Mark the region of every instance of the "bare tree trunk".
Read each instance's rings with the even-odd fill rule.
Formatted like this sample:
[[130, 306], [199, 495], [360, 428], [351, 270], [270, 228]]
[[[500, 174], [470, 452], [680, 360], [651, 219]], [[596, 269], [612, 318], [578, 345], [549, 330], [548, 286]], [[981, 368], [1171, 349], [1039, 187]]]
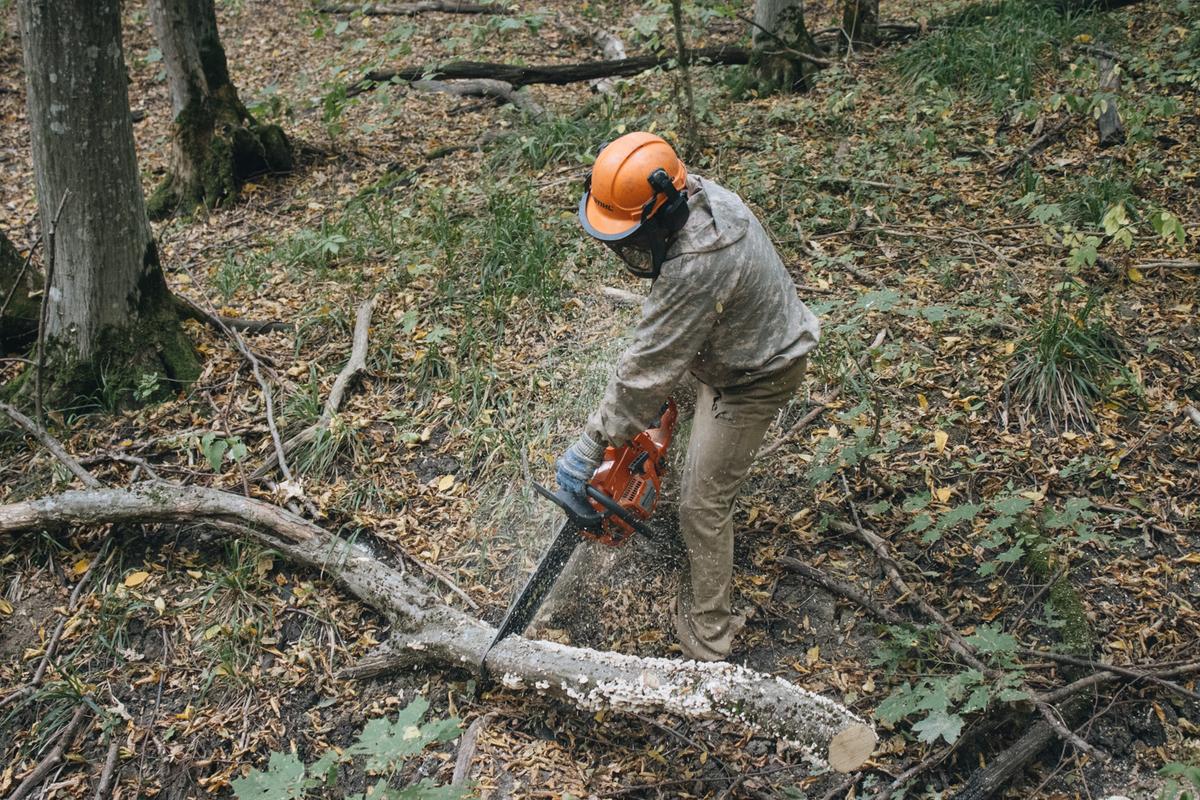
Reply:
[[0, 351], [24, 348], [31, 342], [38, 326], [39, 300], [36, 294], [42, 289], [42, 277], [20, 254], [4, 235], [0, 233]]
[[878, 38], [878, 0], [842, 0], [842, 34], [843, 40], [852, 46], [862, 44], [872, 45], [876, 43]]
[[246, 178], [269, 171], [286, 171], [292, 167], [292, 147], [279, 125], [257, 123], [241, 101], [230, 78], [224, 49], [219, 37], [213, 0], [150, 0], [149, 9], [167, 72], [174, 122], [171, 172], [149, 200], [151, 215], [157, 219], [177, 209], [201, 205], [213, 206], [236, 197]]
[[53, 265], [45, 331], [52, 394], [93, 396], [102, 385], [110, 402], [126, 400], [133, 386], [169, 388], [171, 383], [192, 382], [200, 373], [196, 354], [183, 332], [166, 285], [145, 207], [135, 153], [120, 30], [119, 0], [19, 0], [18, 4], [28, 90], [28, 114], [46, 264]]
[[813, 74], [825, 64], [824, 53], [809, 34], [805, 23], [802, 0], [756, 0], [754, 8], [754, 22], [752, 36], [754, 53], [753, 66], [761, 85], [767, 90], [802, 91], [810, 88]]

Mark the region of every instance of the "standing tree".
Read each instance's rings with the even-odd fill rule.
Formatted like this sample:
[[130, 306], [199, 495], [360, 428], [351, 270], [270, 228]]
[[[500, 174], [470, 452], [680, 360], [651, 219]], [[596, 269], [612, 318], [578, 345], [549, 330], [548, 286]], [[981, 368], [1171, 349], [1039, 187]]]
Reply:
[[190, 382], [199, 375], [197, 355], [183, 331], [166, 284], [146, 212], [136, 160], [120, 28], [120, 0], [19, 0], [18, 5], [28, 91], [27, 97], [36, 185], [50, 284], [45, 331], [47, 362], [55, 391], [63, 396], [92, 395], [102, 386], [110, 399], [128, 398], [134, 385], [168, 387], [171, 382]]
[[174, 119], [171, 171], [149, 200], [151, 217], [161, 218], [179, 207], [187, 208], [199, 204], [213, 206], [236, 196], [246, 178], [264, 172], [289, 170], [293, 163], [291, 145], [279, 125], [257, 123], [241, 101], [229, 74], [225, 52], [219, 36], [213, 0], [150, 0], [150, 12], [167, 72]]
[[842, 28], [841, 32], [843, 41], [852, 46], [862, 44], [872, 45], [876, 43], [878, 36], [878, 0], [842, 0]]
[[824, 53], [809, 34], [805, 23], [802, 0], [755, 0], [752, 40], [754, 49], [753, 66], [761, 85], [768, 90], [803, 91], [811, 86], [811, 79], [815, 72], [829, 63], [823, 58]]

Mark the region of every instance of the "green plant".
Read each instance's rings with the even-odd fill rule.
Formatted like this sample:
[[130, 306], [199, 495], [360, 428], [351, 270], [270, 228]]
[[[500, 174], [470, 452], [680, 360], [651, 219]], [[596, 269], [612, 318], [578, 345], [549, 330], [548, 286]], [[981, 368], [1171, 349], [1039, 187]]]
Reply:
[[1015, 99], [1022, 100], [1031, 96], [1035, 80], [1057, 45], [1083, 33], [1093, 33], [1104, 23], [1098, 15], [1061, 12], [1053, 4], [1026, 0], [1002, 0], [996, 3], [970, 8], [945, 21], [939, 28], [898, 53], [892, 60], [903, 76], [911, 81], [939, 86], [951, 86], [991, 101], [997, 108]]
[[221, 468], [226, 456], [235, 463], [240, 462], [244, 459], [248, 451], [244, 444], [238, 436], [222, 437], [211, 431], [204, 434], [199, 441], [199, 448], [213, 472], [222, 472]]
[[[237, 800], [296, 800], [309, 797], [346, 797], [355, 800], [455, 800], [466, 796], [468, 791], [454, 787], [438, 786], [426, 777], [401, 789], [394, 786], [407, 759], [434, 743], [449, 741], [459, 736], [460, 720], [451, 718], [418, 724], [430, 705], [419, 695], [391, 721], [381, 718], [368, 721], [354, 743], [341, 752], [329, 750], [313, 763], [306, 765], [292, 752], [272, 752], [266, 770], [251, 769], [248, 776], [231, 781]], [[380, 776], [371, 788], [361, 794], [344, 794], [336, 788], [342, 766], [362, 759], [362, 770], [366, 775]]]
[[1096, 297], [1089, 293], [1081, 308], [1075, 301], [1075, 284], [1066, 284], [1016, 346], [1004, 388], [1004, 396], [1010, 399], [1023, 424], [1034, 420], [1052, 430], [1088, 430], [1094, 423], [1092, 407], [1097, 403], [1114, 397], [1113, 377], [1118, 376], [1128, 382], [1133, 380], [1123, 362], [1125, 349], [1117, 334], [1101, 319], [1095, 319]]
[[516, 296], [535, 295], [547, 303], [556, 296], [561, 284], [553, 241], [545, 226], [544, 215], [530, 188], [498, 185], [489, 191], [486, 201], [486, 214], [481, 222], [480, 239], [483, 246], [483, 255], [479, 265], [480, 288], [484, 296], [492, 301], [492, 312], [501, 311], [507, 302]]
[[224, 302], [229, 302], [241, 289], [246, 288], [257, 291], [265, 285], [268, 279], [268, 274], [256, 260], [246, 258], [234, 253], [226, 253], [212, 279], [213, 286], [220, 292]]
[[1164, 777], [1168, 778], [1159, 796], [1160, 800], [1200, 800], [1200, 764], [1171, 762], [1165, 765], [1158, 773]]
[[512, 164], [518, 159], [534, 169], [542, 169], [552, 164], [591, 164], [601, 144], [615, 138], [628, 130], [635, 130], [642, 120], [629, 119], [616, 111], [610, 100], [598, 101], [572, 116], [551, 116], [528, 125], [520, 134], [504, 139], [497, 148], [493, 160], [493, 165], [499, 169]]

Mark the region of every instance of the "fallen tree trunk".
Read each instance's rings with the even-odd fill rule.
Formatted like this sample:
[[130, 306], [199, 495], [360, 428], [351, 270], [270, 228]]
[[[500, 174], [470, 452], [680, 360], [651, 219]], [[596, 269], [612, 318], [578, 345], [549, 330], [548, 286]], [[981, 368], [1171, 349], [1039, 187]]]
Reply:
[[[396, 81], [409, 82], [430, 79], [493, 79], [503, 81], [515, 87], [533, 84], [549, 84], [560, 85], [608, 77], [628, 77], [656, 68], [671, 69], [677, 64], [674, 54], [659, 55], [641, 56], [617, 60], [550, 65], [528, 66], [486, 62], [456, 61], [437, 66], [410, 66], [394, 69], [369, 71], [359, 83], [349, 88], [347, 94], [352, 96], [368, 90], [378, 84]], [[688, 63], [706, 62], [727, 65], [740, 65], [749, 63], [750, 53], [745, 48], [729, 45], [691, 49], [688, 54]]]
[[484, 97], [496, 99], [512, 105], [537, 120], [545, 116], [545, 109], [525, 92], [520, 92], [511, 84], [504, 81], [491, 79], [475, 79], [454, 81], [428, 80], [420, 80], [411, 82], [411, 88], [420, 92], [443, 93], [463, 97]]
[[[227, 533], [245, 537], [271, 548], [292, 561], [327, 574], [351, 594], [388, 617], [394, 625], [393, 639], [353, 673], [364, 675], [417, 664], [475, 671], [496, 631], [492, 627], [441, 602], [422, 582], [383, 563], [361, 544], [348, 542], [281, 508], [260, 501], [209, 488], [153, 483], [127, 489], [70, 491], [37, 499], [0, 506], [0, 533], [78, 525], [139, 522], [190, 523], [202, 520]], [[816, 763], [825, 762], [844, 772], [858, 768], [870, 755], [877, 740], [873, 729], [844, 706], [779, 679], [726, 663], [708, 664], [601, 652], [513, 636], [493, 648], [488, 665], [508, 688], [553, 696], [590, 712], [605, 709], [643, 713], [672, 713], [683, 717], [724, 719], [758, 733], [777, 737]]]

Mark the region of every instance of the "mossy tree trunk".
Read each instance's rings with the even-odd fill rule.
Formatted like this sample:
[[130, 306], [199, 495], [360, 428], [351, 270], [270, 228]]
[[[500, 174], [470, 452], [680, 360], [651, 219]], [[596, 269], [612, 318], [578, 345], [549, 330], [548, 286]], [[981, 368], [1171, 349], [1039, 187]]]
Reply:
[[843, 40], [851, 45], [858, 45], [862, 44], [871, 45], [876, 43], [878, 38], [878, 0], [842, 0], [842, 32]]
[[197, 205], [214, 206], [235, 198], [246, 178], [262, 173], [289, 170], [293, 163], [291, 144], [279, 125], [259, 124], [245, 108], [230, 77], [226, 57], [218, 32], [214, 0], [150, 0], [150, 12], [167, 73], [174, 120], [171, 171], [149, 200], [151, 218], [160, 218], [179, 208], [187, 209]]
[[107, 400], [119, 403], [136, 395], [132, 389], [140, 384], [144, 398], [197, 378], [199, 369], [196, 353], [183, 331], [164, 278], [146, 212], [135, 153], [120, 30], [120, 0], [18, 0], [28, 94], [27, 98], [35, 176], [47, 271], [52, 272], [45, 327], [47, 376], [52, 398], [96, 397], [102, 389]]
[[26, 347], [36, 333], [39, 310], [39, 292], [42, 286], [42, 278], [31, 265], [27, 269], [25, 260], [5, 236], [0, 233], [0, 346], [3, 352]]
[[752, 34], [753, 50], [752, 65], [761, 87], [767, 91], [804, 91], [812, 86], [812, 77], [820, 67], [819, 63], [803, 58], [804, 53], [822, 61], [824, 53], [815, 42], [806, 27], [802, 0], [756, 0], [754, 8], [754, 25]]

